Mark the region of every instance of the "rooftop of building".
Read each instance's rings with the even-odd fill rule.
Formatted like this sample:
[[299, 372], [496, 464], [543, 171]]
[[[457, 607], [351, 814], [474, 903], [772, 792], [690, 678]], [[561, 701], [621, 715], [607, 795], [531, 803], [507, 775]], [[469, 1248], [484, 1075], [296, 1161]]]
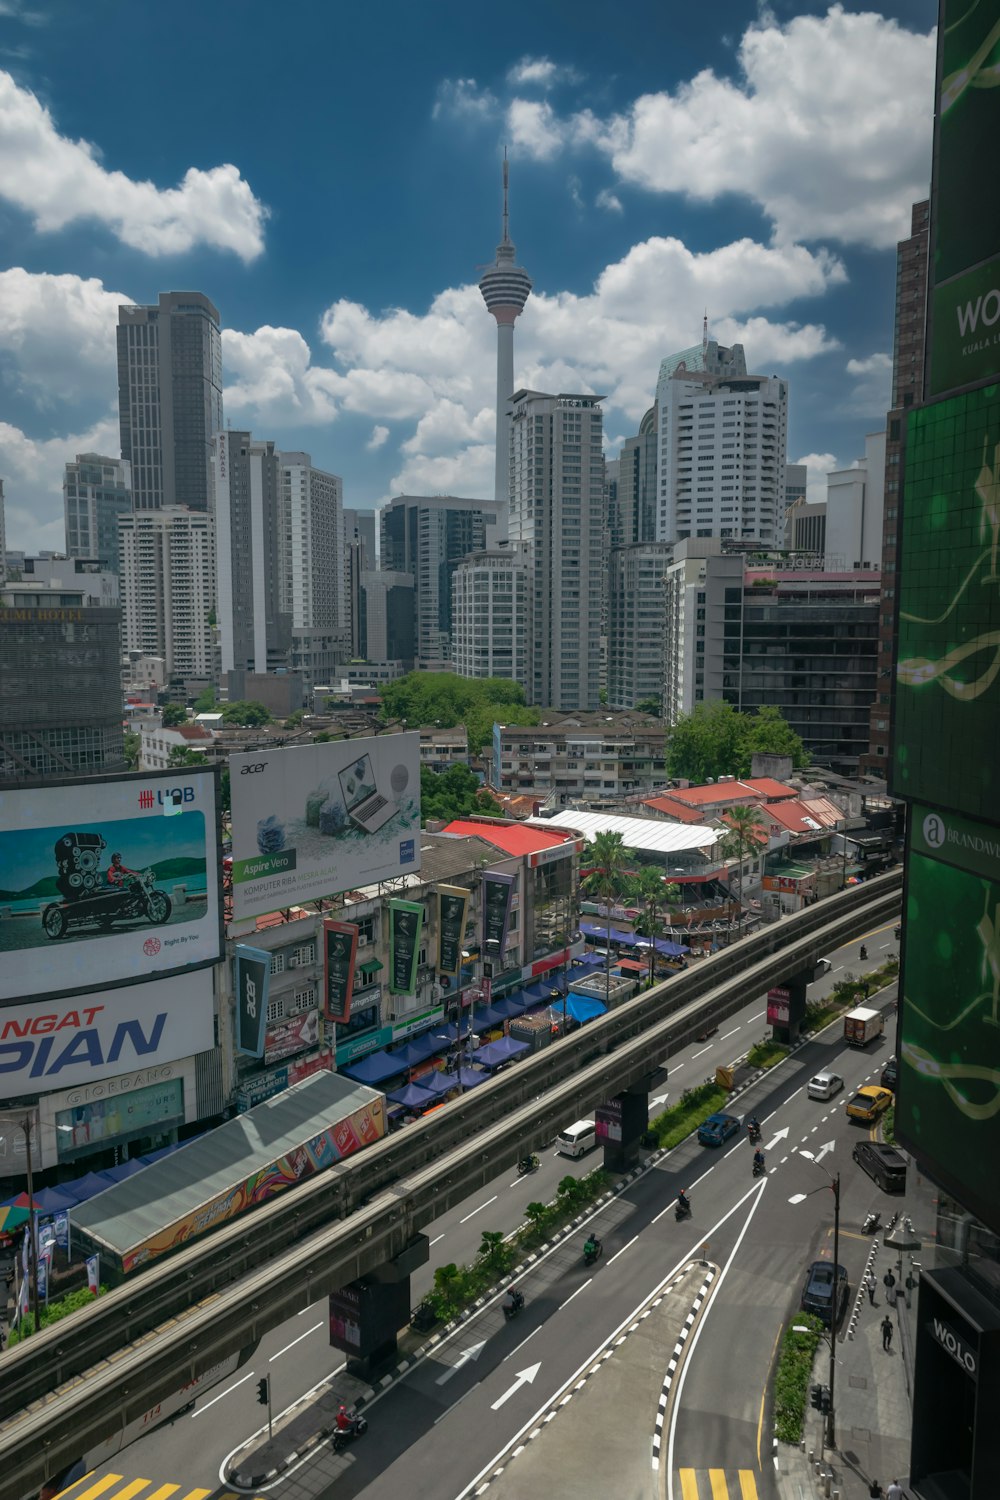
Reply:
[[519, 735], [529, 738], [543, 730], [571, 731], [578, 730], [608, 734], [641, 730], [665, 733], [665, 727], [662, 720], [652, 715], [633, 711], [625, 711], [609, 713], [605, 710], [591, 711], [569, 711], [543, 710], [538, 724], [532, 726], [510, 725], [500, 725], [501, 732], [512, 735]]
[[762, 810], [762, 816], [795, 834], [824, 833], [844, 823], [844, 814], [831, 802], [824, 798], [795, 798], [786, 801], [769, 803]]
[[718, 830], [703, 824], [688, 826], [656, 819], [564, 809], [551, 820], [534, 818], [528, 820], [528, 826], [563, 829], [582, 836], [591, 842], [599, 832], [616, 832], [621, 834], [626, 848], [666, 854], [678, 853], [697, 849], [712, 850], [721, 836]]
[[486, 841], [510, 856], [521, 856], [539, 853], [567, 842], [573, 835], [566, 833], [540, 829], [535, 820], [517, 823], [496, 819], [471, 817], [467, 819], [455, 819], [442, 830], [445, 835], [465, 837], [474, 836]]

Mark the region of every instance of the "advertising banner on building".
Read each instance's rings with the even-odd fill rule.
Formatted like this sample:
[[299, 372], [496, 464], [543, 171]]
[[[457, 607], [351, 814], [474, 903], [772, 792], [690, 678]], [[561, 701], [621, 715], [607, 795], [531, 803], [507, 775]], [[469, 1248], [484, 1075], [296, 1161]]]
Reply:
[[774, 987], [767, 992], [767, 1007], [766, 1018], [768, 1024], [773, 1025], [788, 1026], [790, 1016], [790, 991], [783, 987]]
[[1000, 679], [997, 672], [1000, 613], [1000, 387], [993, 386], [918, 408], [910, 412], [906, 451], [901, 556], [897, 578], [898, 625], [892, 790], [896, 796], [920, 800], [972, 817], [996, 820], [1000, 811], [1000, 758], [978, 749], [996, 744], [1000, 735]]
[[350, 1017], [359, 934], [359, 927], [355, 924], [324, 920], [324, 995], [323, 1014], [329, 1020], [340, 1023], [347, 1023]]
[[268, 913], [291, 904], [314, 900], [419, 870], [420, 856], [419, 734], [406, 732], [230, 756], [233, 833], [233, 898], [235, 919]]
[[70, 1161], [99, 1147], [108, 1146], [141, 1136], [161, 1134], [185, 1122], [183, 1080], [178, 1078], [169, 1078], [155, 1084], [78, 1103], [56, 1113], [57, 1153], [59, 1161]]
[[98, 978], [103, 988], [140, 982], [216, 962], [222, 951], [216, 775], [212, 768], [0, 788], [0, 1000], [86, 993]]
[[937, 395], [989, 377], [1000, 371], [1000, 349], [995, 341], [1000, 319], [1000, 202], [997, 194], [984, 187], [982, 144], [1000, 138], [1000, 98], [995, 85], [1000, 37], [1000, 4], [993, 0], [971, 5], [968, 0], [943, 0], [938, 38], [938, 81], [933, 181], [932, 288], [928, 394]]
[[328, 1048], [320, 1048], [307, 1055], [297, 1057], [282, 1065], [268, 1069], [243, 1080], [236, 1089], [235, 1096], [237, 1112], [241, 1114], [281, 1092], [288, 1087], [317, 1072], [331, 1069], [334, 1061], [332, 1050]]
[[299, 1015], [277, 1023], [265, 1032], [264, 1055], [267, 1062], [274, 1062], [317, 1046], [319, 1039], [319, 1009], [312, 1009]]
[[941, 1185], [994, 1231], [1000, 1233], [1000, 1181], [996, 1168], [1000, 1147], [1000, 888], [1000, 834], [998, 828], [915, 804], [911, 811], [899, 1048], [900, 1075], [896, 1099], [896, 1136]]
[[390, 922], [390, 973], [389, 988], [391, 993], [410, 995], [415, 993], [420, 940], [424, 908], [420, 904], [401, 900], [393, 900], [389, 902]]
[[439, 973], [454, 977], [459, 974], [462, 961], [462, 951], [470, 893], [466, 888], [439, 885], [437, 889], [438, 899], [438, 955], [437, 968]]
[[213, 1017], [213, 984], [210, 970], [139, 985], [94, 992], [78, 998], [0, 1007], [0, 1095], [10, 1098], [83, 1085], [153, 1067], [211, 1049], [215, 1044]]
[[483, 876], [483, 954], [493, 953], [502, 957], [507, 938], [514, 881], [513, 875], [489, 871]]
[[270, 978], [271, 955], [268, 951], [237, 943], [235, 950], [235, 981], [237, 1016], [237, 1052], [258, 1058], [263, 1056], [266, 1015]]

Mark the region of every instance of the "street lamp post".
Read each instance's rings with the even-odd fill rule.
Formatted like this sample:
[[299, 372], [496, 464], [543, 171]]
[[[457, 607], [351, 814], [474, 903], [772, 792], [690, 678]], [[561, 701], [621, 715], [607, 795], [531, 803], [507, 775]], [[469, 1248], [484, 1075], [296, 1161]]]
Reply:
[[824, 1166], [818, 1156], [806, 1150], [798, 1153], [820, 1167], [829, 1179], [834, 1198], [833, 1282], [831, 1306], [829, 1344], [829, 1405], [826, 1428], [826, 1445], [831, 1451], [835, 1450], [835, 1343], [839, 1285], [839, 1231], [840, 1209], [840, 1173], [830, 1174]]
[[29, 1203], [29, 1216], [26, 1229], [29, 1239], [28, 1256], [30, 1284], [30, 1295], [35, 1333], [40, 1332], [40, 1315], [38, 1295], [38, 1246], [33, 1194], [33, 1176], [31, 1146], [32, 1120], [30, 1116], [25, 1116], [21, 1123], [26, 1145], [26, 1163], [27, 1191]]

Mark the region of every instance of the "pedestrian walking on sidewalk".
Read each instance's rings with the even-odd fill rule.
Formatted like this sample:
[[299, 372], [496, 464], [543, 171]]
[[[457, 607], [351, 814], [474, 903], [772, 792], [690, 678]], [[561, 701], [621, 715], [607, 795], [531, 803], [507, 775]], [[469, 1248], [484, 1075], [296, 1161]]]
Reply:
[[865, 1277], [865, 1285], [868, 1295], [870, 1304], [873, 1308], [876, 1304], [875, 1303], [876, 1279], [873, 1271], [869, 1270]]
[[896, 1284], [896, 1279], [890, 1266], [883, 1278], [883, 1283], [886, 1288], [887, 1296], [891, 1293]]
[[894, 1479], [889, 1486], [886, 1492], [886, 1500], [907, 1500], [907, 1497], [899, 1481]]
[[892, 1321], [887, 1313], [881, 1324], [883, 1351], [889, 1352], [894, 1331]]
[[870, 1500], [884, 1500], [884, 1492], [878, 1481], [873, 1479], [870, 1484], [869, 1494]]

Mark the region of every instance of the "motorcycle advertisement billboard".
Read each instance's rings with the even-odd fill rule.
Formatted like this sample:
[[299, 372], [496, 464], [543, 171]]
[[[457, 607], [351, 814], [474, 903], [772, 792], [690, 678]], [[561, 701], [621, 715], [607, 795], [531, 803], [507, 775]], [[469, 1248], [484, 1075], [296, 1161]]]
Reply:
[[95, 988], [132, 984], [218, 962], [222, 948], [216, 772], [209, 768], [0, 788], [0, 1000], [88, 993]]
[[93, 992], [74, 998], [0, 1006], [0, 1096], [11, 1097], [84, 1085], [208, 1051], [214, 1046], [212, 972], [204, 970], [164, 980]]
[[419, 870], [420, 858], [419, 734], [415, 732], [327, 742], [230, 756], [233, 833], [233, 914], [236, 919], [265, 914], [289, 905], [330, 896]]
[[237, 943], [235, 950], [235, 974], [237, 1017], [237, 1053], [259, 1058], [263, 1056], [265, 1023], [269, 988], [271, 955], [268, 951]]

